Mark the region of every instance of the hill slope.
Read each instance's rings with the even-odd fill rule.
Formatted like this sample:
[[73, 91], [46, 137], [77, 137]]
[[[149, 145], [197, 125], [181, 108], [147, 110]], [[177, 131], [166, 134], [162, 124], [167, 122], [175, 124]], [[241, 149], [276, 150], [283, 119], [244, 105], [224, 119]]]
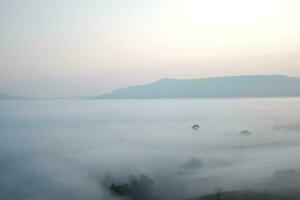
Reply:
[[144, 98], [223, 98], [246, 97], [293, 97], [300, 96], [300, 78], [297, 78], [280, 75], [259, 75], [255, 76], [245, 76], [223, 77], [200, 79], [179, 80], [175, 79], [163, 79], [150, 84], [131, 86], [123, 89], [115, 90], [114, 92], [100, 96], [92, 97], [95, 99], [126, 99], [135, 98], [139, 99]]

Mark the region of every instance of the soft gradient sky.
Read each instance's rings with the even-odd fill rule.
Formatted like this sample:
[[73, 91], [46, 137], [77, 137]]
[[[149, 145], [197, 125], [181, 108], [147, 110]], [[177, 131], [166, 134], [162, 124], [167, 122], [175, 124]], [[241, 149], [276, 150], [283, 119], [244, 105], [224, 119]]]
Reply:
[[229, 75], [252, 74], [283, 74], [295, 76], [300, 76], [300, 1], [294, 0], [114, 0], [0, 0], [0, 92], [31, 96], [57, 96], [96, 95], [129, 85], [151, 82], [161, 78], [194, 78]]

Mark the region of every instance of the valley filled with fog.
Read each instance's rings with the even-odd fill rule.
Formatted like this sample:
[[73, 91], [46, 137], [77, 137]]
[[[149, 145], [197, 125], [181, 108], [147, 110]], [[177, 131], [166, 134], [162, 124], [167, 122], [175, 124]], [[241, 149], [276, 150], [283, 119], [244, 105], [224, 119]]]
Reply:
[[[46, 200], [55, 199], [60, 200], [79, 199], [100, 200], [121, 199], [117, 195], [113, 195], [105, 182], [109, 180], [118, 184], [125, 183], [130, 175], [135, 176], [145, 175], [153, 180], [155, 192], [158, 199], [188, 199], [212, 193], [218, 188], [223, 191], [248, 190], [275, 191], [296, 190], [300, 188], [300, 162], [299, 158], [300, 148], [300, 98], [254, 98], [252, 99], [150, 100], [41, 100], [0, 101], [0, 199], [13, 200]], [[198, 130], [190, 128], [195, 124], [199, 124]]]

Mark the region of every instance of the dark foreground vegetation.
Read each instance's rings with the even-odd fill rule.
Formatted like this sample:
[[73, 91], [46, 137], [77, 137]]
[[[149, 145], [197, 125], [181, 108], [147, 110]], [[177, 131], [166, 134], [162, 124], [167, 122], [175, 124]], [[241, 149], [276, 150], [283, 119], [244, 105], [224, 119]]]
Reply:
[[[127, 181], [120, 182], [116, 182], [109, 178], [106, 181], [106, 188], [109, 189], [112, 195], [120, 198], [126, 200], [168, 200], [172, 199], [176, 200], [182, 200], [179, 198], [175, 198], [171, 193], [172, 198], [171, 197], [161, 196], [159, 191], [155, 187], [154, 181], [146, 175], [142, 175], [138, 176], [129, 176]], [[210, 194], [199, 197], [191, 198], [185, 200], [300, 200], [300, 190], [297, 190], [299, 184], [293, 181], [293, 190], [291, 187], [283, 188], [282, 186], [279, 188], [275, 188], [268, 190], [253, 190], [245, 191], [247, 190], [235, 191], [221, 191], [221, 189], [218, 189], [214, 192]], [[271, 180], [270, 184], [275, 183], [274, 179], [280, 178], [281, 182], [286, 186], [288, 185], [285, 179], [289, 176], [294, 175], [291, 177], [295, 178], [298, 173], [293, 170], [277, 171]]]
[[[286, 198], [283, 196], [279, 194], [276, 194], [267, 192], [263, 192], [245, 191], [231, 191], [229, 192], [223, 192], [212, 194], [207, 195], [202, 197], [191, 199], [189, 200], [293, 200], [289, 198]], [[297, 199], [292, 199], [295, 200]]]
[[157, 198], [154, 195], [154, 181], [145, 175], [140, 175], [139, 177], [131, 176], [128, 178], [128, 182], [119, 184], [112, 183], [110, 187], [109, 188], [112, 194], [116, 195], [117, 196], [128, 198], [134, 200], [152, 200]]

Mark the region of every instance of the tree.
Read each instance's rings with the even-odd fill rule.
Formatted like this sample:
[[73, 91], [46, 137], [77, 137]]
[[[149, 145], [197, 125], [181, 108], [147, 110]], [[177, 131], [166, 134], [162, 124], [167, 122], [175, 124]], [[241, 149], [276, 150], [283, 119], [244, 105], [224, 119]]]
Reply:
[[153, 198], [154, 184], [153, 180], [146, 176], [141, 174], [139, 177], [131, 176], [129, 178], [129, 183], [117, 184], [112, 183], [110, 187], [110, 191], [114, 194], [118, 196], [128, 196], [132, 198], [134, 200], [152, 200]]

